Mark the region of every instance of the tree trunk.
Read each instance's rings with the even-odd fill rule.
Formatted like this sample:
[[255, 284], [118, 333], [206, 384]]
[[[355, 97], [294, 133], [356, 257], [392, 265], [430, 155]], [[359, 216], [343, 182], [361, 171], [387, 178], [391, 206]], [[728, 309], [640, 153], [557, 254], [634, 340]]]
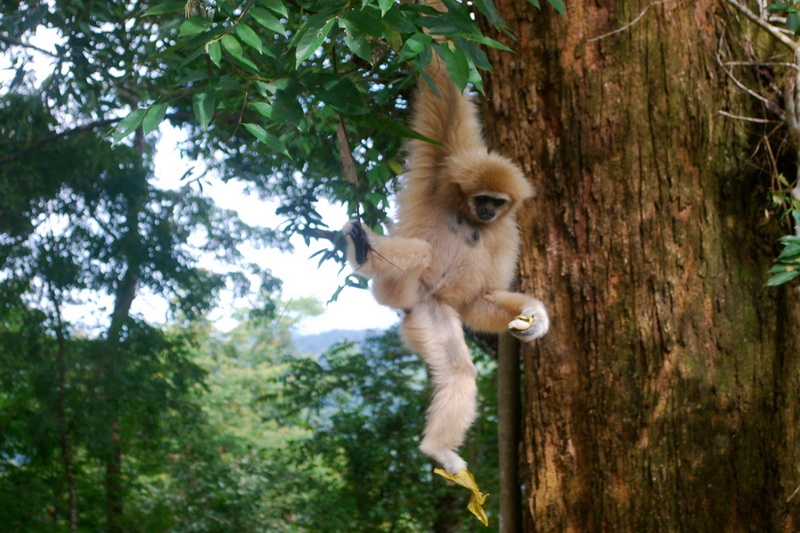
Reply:
[[522, 215], [523, 244], [520, 268], [522, 289], [541, 297], [551, 313], [552, 331], [540, 342], [524, 349], [525, 387], [522, 467], [527, 531], [688, 531], [784, 531], [792, 517], [786, 500], [800, 483], [800, 442], [798, 293], [790, 288], [764, 288], [778, 226], [762, 224], [770, 178], [746, 165], [755, 148], [759, 126], [718, 114], [748, 115], [752, 98], [733, 84], [718, 66], [716, 54], [734, 60], [747, 21], [738, 19], [720, 3], [707, 0], [648, 2], [570, 2], [567, 18], [545, 5], [540, 12], [523, 0], [495, 0], [497, 9], [518, 39], [506, 42], [517, 54], [490, 53], [495, 72], [486, 83], [485, 118], [490, 144], [521, 163], [539, 192]]
[[121, 533], [125, 530], [124, 519], [123, 448], [118, 410], [115, 398], [114, 384], [119, 382], [121, 366], [118, 360], [123, 343], [122, 335], [125, 322], [129, 319], [131, 307], [136, 296], [142, 259], [141, 252], [143, 246], [139, 223], [139, 218], [146, 206], [147, 190], [147, 173], [143, 162], [145, 157], [144, 136], [142, 129], [138, 128], [134, 137], [134, 147], [141, 158], [132, 176], [137, 182], [130, 185], [126, 200], [126, 232], [122, 239], [121, 246], [125, 260], [125, 270], [116, 288], [114, 306], [106, 336], [106, 341], [103, 355], [105, 380], [109, 387], [105, 399], [111, 414], [106, 436], [107, 452], [105, 471], [106, 511], [108, 533]]
[[[75, 483], [73, 460], [73, 450], [71, 441], [72, 431], [72, 425], [67, 416], [67, 377], [66, 342], [61, 310], [61, 300], [51, 280], [48, 284], [48, 292], [54, 308], [56, 329], [57, 349], [58, 387], [56, 397], [56, 410], [58, 423], [59, 445], [65, 485], [67, 493], [67, 505], [68, 527], [69, 533], [75, 533], [77, 529], [77, 495]], [[51, 254], [56, 252], [51, 248]]]

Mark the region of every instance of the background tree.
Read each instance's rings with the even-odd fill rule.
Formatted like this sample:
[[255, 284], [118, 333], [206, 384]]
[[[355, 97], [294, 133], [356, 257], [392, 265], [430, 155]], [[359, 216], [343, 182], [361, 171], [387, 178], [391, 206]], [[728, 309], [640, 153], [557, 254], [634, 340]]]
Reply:
[[[496, 72], [486, 83], [485, 117], [492, 144], [522, 163], [540, 192], [520, 222], [525, 233], [520, 269], [523, 288], [544, 296], [553, 318], [551, 332], [539, 346], [524, 349], [526, 388], [522, 460], [525, 471], [527, 531], [779, 531], [798, 527], [787, 522], [787, 499], [799, 485], [798, 472], [798, 300], [794, 289], [764, 287], [780, 227], [765, 220], [771, 182], [763, 140], [786, 138], [770, 109], [741, 89], [725, 72], [733, 68], [741, 85], [767, 93], [769, 66], [758, 58], [792, 62], [736, 10], [718, 2], [613, 2], [598, 6], [578, 2], [570, 7], [568, 19], [546, 12], [536, 13], [517, 0], [497, 0], [497, 10], [517, 37], [515, 55], [489, 53]], [[778, 161], [785, 176], [794, 176], [794, 157]]]

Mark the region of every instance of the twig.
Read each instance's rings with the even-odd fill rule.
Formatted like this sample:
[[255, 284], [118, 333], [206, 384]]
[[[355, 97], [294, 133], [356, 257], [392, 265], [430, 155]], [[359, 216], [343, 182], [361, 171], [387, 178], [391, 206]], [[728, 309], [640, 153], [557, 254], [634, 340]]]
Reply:
[[[749, 88], [739, 81], [729, 70], [725, 68], [719, 54], [716, 57], [718, 63], [722, 69], [737, 86], [755, 98], [761, 101], [766, 105], [768, 109], [772, 110], [776, 107], [775, 103]], [[781, 115], [781, 119], [785, 118], [785, 116]]]
[[728, 3], [737, 9], [747, 17], [767, 31], [774, 37], [793, 51], [796, 52], [800, 44], [791, 39], [781, 32], [779, 29], [751, 11], [745, 6], [741, 4], [736, 0], [727, 0]]
[[16, 152], [11, 153], [0, 159], [0, 166], [1, 166], [19, 159], [25, 155], [40, 148], [45, 145], [65, 137], [79, 133], [110, 125], [120, 121], [123, 117], [118, 118], [101, 120], [83, 125], [63, 132], [57, 133], [44, 137], [38, 139], [26, 147]]
[[771, 62], [749, 61], [727, 61], [722, 63], [723, 65], [728, 66], [778, 66], [796, 69], [800, 69], [800, 66], [794, 63], [786, 62]]
[[7, 43], [11, 45], [24, 47], [29, 48], [38, 52], [55, 58], [59, 58], [58, 54], [45, 49], [39, 47], [35, 45], [23, 42], [19, 39], [5, 35], [0, 35], [0, 40]]
[[750, 117], [735, 115], [719, 109], [718, 113], [729, 118], [757, 123], [782, 123], [782, 121], [767, 119], [761, 119]]
[[587, 40], [587, 42], [594, 42], [611, 36], [625, 31], [637, 23], [647, 12], [651, 7], [669, 2], [670, 0], [658, 0], [648, 5], [641, 11], [637, 17], [630, 22], [621, 27], [617, 29], [607, 33]]
[[[8, 154], [0, 159], [0, 166], [13, 162], [34, 151], [50, 143], [65, 137], [84, 132], [111, 125], [121, 121], [124, 117], [105, 119], [75, 127], [75, 128], [40, 138], [36, 140], [26, 147], [18, 151]], [[166, 118], [179, 118], [184, 119], [187, 115], [183, 113], [166, 114]]]

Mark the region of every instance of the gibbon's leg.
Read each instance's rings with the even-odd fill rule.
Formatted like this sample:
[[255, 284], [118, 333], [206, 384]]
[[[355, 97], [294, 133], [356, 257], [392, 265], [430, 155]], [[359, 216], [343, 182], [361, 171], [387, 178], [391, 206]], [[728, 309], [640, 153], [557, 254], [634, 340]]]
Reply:
[[459, 310], [462, 318], [467, 325], [476, 330], [498, 332], [507, 328], [511, 334], [523, 341], [531, 341], [541, 337], [546, 334], [549, 328], [549, 317], [543, 304], [537, 299], [525, 294], [499, 290], [494, 290], [485, 293], [475, 301]]
[[369, 279], [376, 277], [390, 277], [399, 278], [411, 275], [416, 275], [430, 265], [433, 252], [431, 244], [420, 239], [378, 236], [367, 227], [356, 221], [351, 220], [346, 223], [342, 230], [348, 241], [348, 261], [356, 274]]
[[434, 390], [423, 438], [419, 448], [424, 453], [439, 462], [449, 473], [454, 475], [466, 468], [466, 463], [456, 451], [464, 441], [467, 432], [476, 416], [476, 370], [465, 342], [461, 322], [453, 309], [435, 300], [425, 300], [405, 315], [402, 325], [402, 334], [407, 344], [419, 354], [428, 366]]

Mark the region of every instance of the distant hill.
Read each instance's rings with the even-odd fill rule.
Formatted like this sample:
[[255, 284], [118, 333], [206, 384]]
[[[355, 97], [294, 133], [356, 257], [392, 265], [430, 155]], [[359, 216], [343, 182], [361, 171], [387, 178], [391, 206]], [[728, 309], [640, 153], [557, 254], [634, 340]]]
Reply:
[[292, 339], [299, 354], [307, 354], [320, 355], [331, 346], [342, 341], [350, 341], [358, 343], [369, 337], [376, 336], [383, 334], [385, 330], [375, 329], [349, 330], [337, 329], [310, 335], [292, 335]]

